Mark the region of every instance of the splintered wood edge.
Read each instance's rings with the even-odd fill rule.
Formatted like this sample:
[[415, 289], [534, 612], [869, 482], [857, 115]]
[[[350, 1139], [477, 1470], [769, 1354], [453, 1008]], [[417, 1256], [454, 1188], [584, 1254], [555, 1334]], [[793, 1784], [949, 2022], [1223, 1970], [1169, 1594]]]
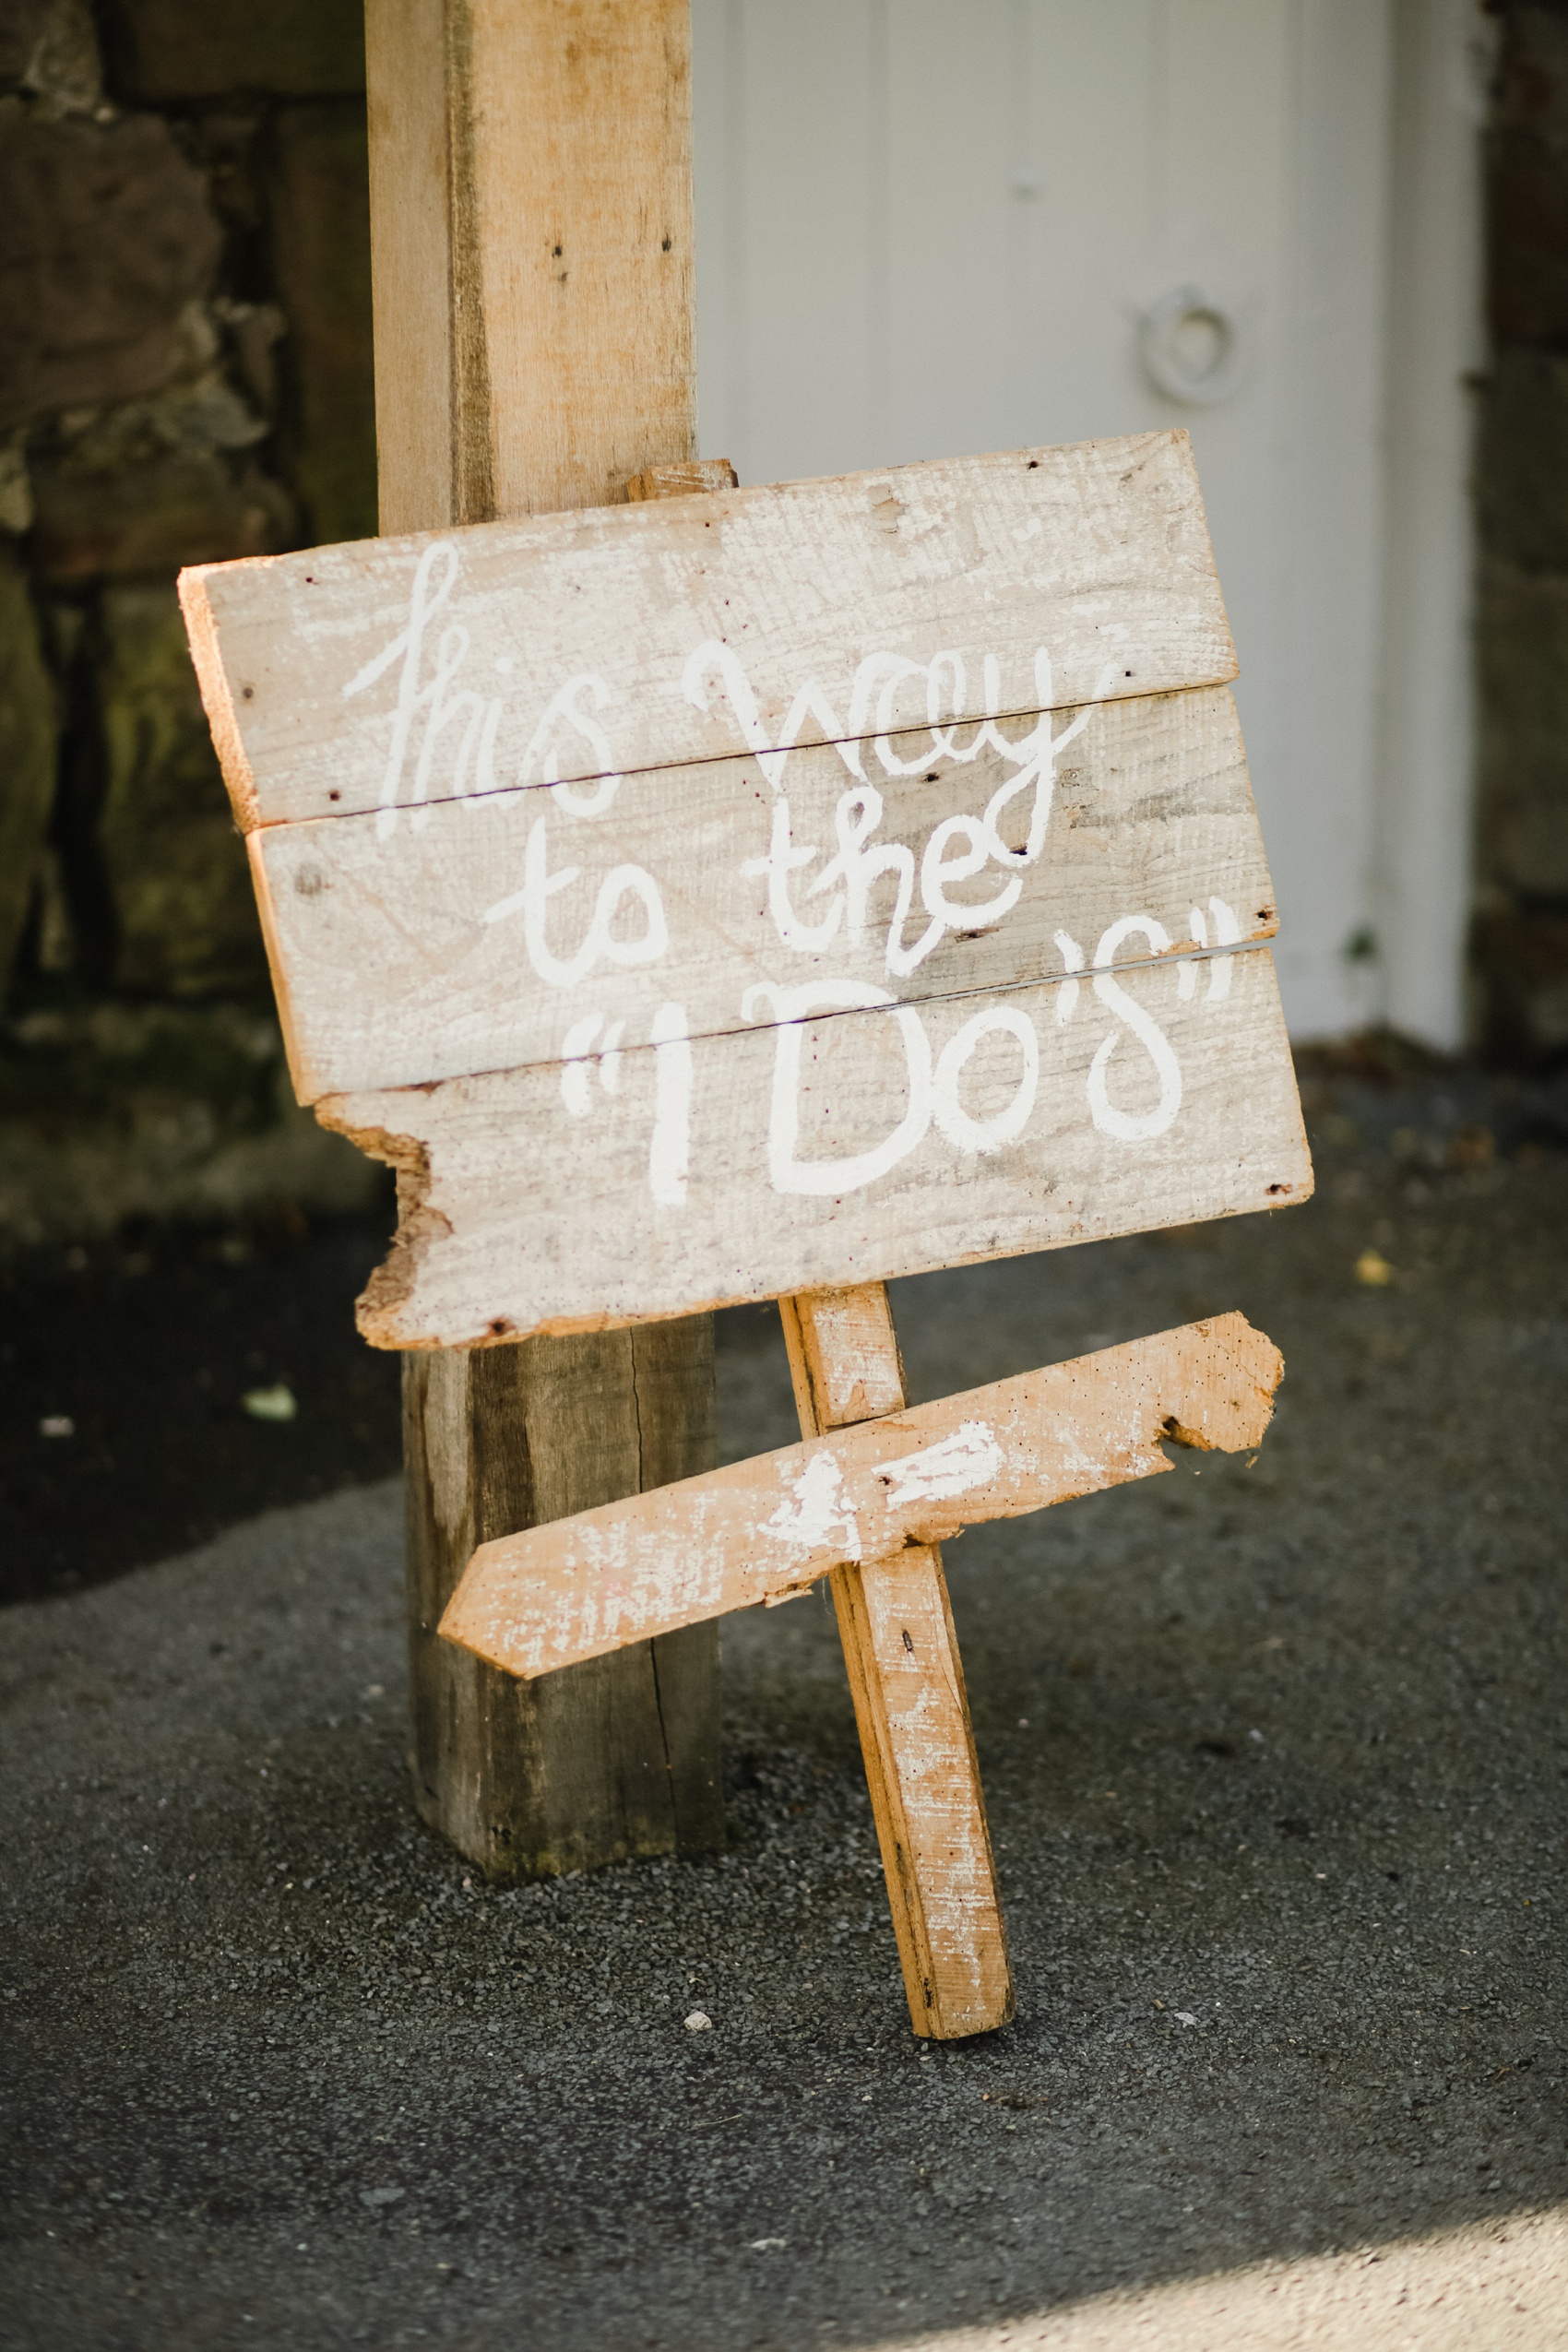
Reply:
[[397, 1334], [397, 1319], [418, 1281], [420, 1261], [428, 1243], [451, 1237], [451, 1221], [429, 1202], [432, 1168], [427, 1146], [416, 1138], [386, 1129], [360, 1125], [333, 1111], [334, 1098], [320, 1098], [311, 1107], [320, 1124], [395, 1171], [398, 1221], [385, 1260], [374, 1269], [356, 1302], [356, 1327], [369, 1345], [401, 1353], [440, 1352], [451, 1346], [477, 1348], [506, 1345], [525, 1336], [561, 1336], [681, 1319], [730, 1302], [725, 1295], [662, 1315], [626, 1316], [609, 1312], [552, 1319], [522, 1334], [511, 1318], [495, 1316], [485, 1328], [457, 1342], [429, 1339], [410, 1340]]
[[629, 504], [686, 495], [706, 494], [740, 487], [737, 472], [729, 459], [708, 458], [672, 462], [651, 467], [627, 480], [625, 493]]
[[[428, 1148], [417, 1139], [379, 1127], [364, 1127], [333, 1115], [327, 1099], [312, 1106], [319, 1123], [330, 1132], [341, 1134], [366, 1155], [391, 1168], [395, 1172], [398, 1222], [385, 1260], [374, 1267], [356, 1303], [356, 1326], [369, 1344], [403, 1352], [443, 1352], [439, 1343], [425, 1343], [424, 1349], [410, 1349], [388, 1332], [417, 1278], [418, 1263], [427, 1241], [449, 1236], [450, 1221], [429, 1203], [431, 1170]], [[498, 1345], [517, 1336], [509, 1324], [505, 1329], [495, 1326], [475, 1345]]]
[[253, 769], [244, 745], [219, 643], [217, 624], [206, 587], [208, 572], [233, 573], [239, 564], [183, 568], [178, 576], [177, 589], [202, 700], [235, 820], [242, 833], [250, 834], [259, 826], [261, 820]]
[[1286, 1368], [1282, 1352], [1267, 1335], [1250, 1324], [1242, 1312], [1234, 1310], [1223, 1315], [1206, 1318], [1162, 1336], [1177, 1339], [1191, 1334], [1223, 1352], [1242, 1380], [1251, 1384], [1249, 1392], [1236, 1397], [1218, 1392], [1218, 1383], [1205, 1394], [1205, 1426], [1184, 1424], [1176, 1414], [1167, 1414], [1152, 1436], [1188, 1449], [1234, 1453], [1260, 1444], [1272, 1420], [1276, 1398]]
[[[484, 1328], [453, 1339], [410, 1337], [398, 1331], [399, 1317], [420, 1279], [421, 1261], [429, 1243], [451, 1237], [451, 1221], [428, 1200], [432, 1176], [429, 1148], [414, 1136], [355, 1123], [334, 1106], [342, 1098], [323, 1097], [310, 1106], [321, 1125], [395, 1170], [398, 1220], [385, 1259], [374, 1268], [356, 1303], [356, 1328], [368, 1345], [401, 1353], [434, 1352], [450, 1346], [475, 1348], [506, 1345], [527, 1336], [563, 1336], [676, 1320], [741, 1303], [760, 1303], [764, 1294], [741, 1298], [728, 1289], [657, 1313], [630, 1313], [610, 1310], [552, 1317], [521, 1332], [513, 1318], [496, 1315]], [[1052, 1248], [1072, 1246], [1072, 1236], [1056, 1242], [1031, 1241], [1011, 1250], [980, 1249], [943, 1261], [946, 1268], [1039, 1253]], [[1253, 1203], [1204, 1217], [1205, 1223], [1304, 1204], [1315, 1190], [1310, 1169], [1305, 1182], [1290, 1188], [1289, 1199]], [[911, 1269], [897, 1263], [868, 1272], [857, 1288], [897, 1278]], [[1204, 1450], [1209, 1442], [1182, 1427], [1164, 1431], [1172, 1442]], [[1190, 1222], [1189, 1218], [1173, 1217], [1140, 1224], [1137, 1232], [1153, 1232]], [[405, 1090], [426, 1094], [432, 1087]]]
[[[420, 1278], [420, 1262], [429, 1243], [451, 1237], [451, 1220], [428, 1202], [431, 1170], [428, 1148], [415, 1138], [356, 1125], [332, 1113], [325, 1099], [311, 1106], [320, 1123], [396, 1171], [398, 1222], [384, 1261], [374, 1269], [356, 1302], [356, 1328], [369, 1346], [401, 1353], [436, 1352], [452, 1346], [474, 1348], [510, 1344], [523, 1337], [566, 1336], [678, 1320], [742, 1304], [762, 1304], [770, 1294], [738, 1294], [727, 1289], [656, 1313], [630, 1313], [611, 1310], [550, 1317], [522, 1331], [511, 1317], [495, 1316], [485, 1328], [454, 1339], [410, 1337], [399, 1331], [399, 1318]], [[1030, 1241], [1009, 1250], [980, 1249], [943, 1260], [943, 1270], [1037, 1254], [1075, 1244], [1073, 1236], [1056, 1241]], [[1282, 1202], [1253, 1203], [1204, 1217], [1206, 1224], [1303, 1203], [1313, 1195], [1310, 1181]], [[1211, 1450], [1213, 1442], [1180, 1424], [1160, 1432], [1173, 1443], [1197, 1450]], [[1191, 1219], [1172, 1217], [1138, 1225], [1139, 1234], [1176, 1228]], [[895, 1263], [867, 1277], [878, 1282], [898, 1279], [911, 1269]]]

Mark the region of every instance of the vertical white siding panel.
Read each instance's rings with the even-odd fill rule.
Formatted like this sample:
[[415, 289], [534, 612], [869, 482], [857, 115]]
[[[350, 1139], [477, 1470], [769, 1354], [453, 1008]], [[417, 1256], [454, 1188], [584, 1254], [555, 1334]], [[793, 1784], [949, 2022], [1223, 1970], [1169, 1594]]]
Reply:
[[888, 238], [890, 347], [887, 455], [898, 459], [951, 454], [966, 434], [976, 449], [1005, 446], [1017, 403], [1013, 384], [1016, 257], [1010, 246], [1011, 152], [1016, 136], [1010, 80], [1011, 0], [897, 0], [889, 14]]
[[1399, 1028], [1443, 1048], [1456, 1046], [1465, 1036], [1464, 946], [1469, 903], [1473, 739], [1470, 624], [1473, 545], [1468, 481], [1472, 423], [1466, 375], [1483, 361], [1479, 167], [1490, 30], [1477, 0], [1396, 0], [1397, 103], [1395, 123], [1393, 279], [1388, 416], [1388, 517], [1379, 910], [1387, 1017]]
[[1293, 295], [1282, 325], [1283, 657], [1277, 698], [1281, 739], [1265, 819], [1285, 928], [1277, 963], [1294, 1035], [1334, 1035], [1377, 1014], [1373, 963], [1346, 952], [1371, 944], [1380, 655], [1383, 454], [1392, 29], [1387, 0], [1300, 0]]
[[1145, 262], [1151, 292], [1191, 280], [1237, 315], [1250, 350], [1246, 372], [1235, 393], [1210, 408], [1159, 402], [1157, 415], [1190, 425], [1241, 666], [1238, 697], [1271, 864], [1283, 908], [1295, 897], [1293, 862], [1280, 826], [1289, 789], [1289, 746], [1284, 703], [1290, 660], [1285, 615], [1289, 560], [1286, 524], [1289, 487], [1281, 407], [1288, 395], [1284, 349], [1291, 301], [1291, 205], [1295, 137], [1289, 0], [1167, 0], [1162, 210], [1157, 245]]
[[746, 480], [772, 480], [873, 465], [885, 458], [873, 428], [873, 327], [885, 298], [873, 273], [881, 257], [874, 233], [879, 109], [885, 101], [873, 77], [878, 20], [886, 0], [753, 0], [746, 11], [746, 220], [751, 274], [746, 356], [749, 394]]
[[1027, 11], [1030, 165], [1039, 174], [1039, 196], [1026, 201], [1025, 294], [1029, 328], [1025, 440], [1068, 441], [1144, 428], [1159, 413], [1136, 362], [1133, 313], [1135, 281], [1161, 208], [1160, 135], [1165, 113], [1160, 39], [1165, 0], [1033, 0]]
[[729, 457], [746, 480], [744, 462], [749, 410], [746, 357], [749, 260], [745, 212], [745, 28], [746, 0], [691, 0], [693, 35], [694, 179], [696, 257], [699, 450], [706, 456]]
[[884, 300], [874, 225], [873, 187], [878, 94], [873, 83], [877, 19], [888, 0], [694, 0], [698, 273], [699, 430], [705, 453], [731, 457], [744, 481], [775, 480], [861, 467], [885, 458], [872, 425], [873, 326]]

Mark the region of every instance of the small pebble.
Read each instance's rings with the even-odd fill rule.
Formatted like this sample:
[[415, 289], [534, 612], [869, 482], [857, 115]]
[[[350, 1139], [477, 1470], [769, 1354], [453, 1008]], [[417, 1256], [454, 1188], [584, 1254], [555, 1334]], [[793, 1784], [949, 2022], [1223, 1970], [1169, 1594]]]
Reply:
[[244, 1409], [250, 1417], [263, 1420], [281, 1423], [291, 1421], [297, 1415], [297, 1403], [292, 1392], [285, 1384], [279, 1383], [246, 1392], [242, 1400]]

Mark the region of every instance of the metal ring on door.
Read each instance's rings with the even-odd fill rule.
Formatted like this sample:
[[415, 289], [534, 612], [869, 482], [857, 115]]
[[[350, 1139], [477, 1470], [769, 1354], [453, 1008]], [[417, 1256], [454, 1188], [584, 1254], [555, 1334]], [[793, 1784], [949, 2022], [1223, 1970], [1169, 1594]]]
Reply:
[[1143, 363], [1155, 386], [1167, 396], [1189, 405], [1207, 406], [1226, 398], [1239, 386], [1249, 358], [1246, 335], [1236, 314], [1194, 286], [1182, 286], [1159, 298], [1143, 314], [1139, 329], [1139, 350]]

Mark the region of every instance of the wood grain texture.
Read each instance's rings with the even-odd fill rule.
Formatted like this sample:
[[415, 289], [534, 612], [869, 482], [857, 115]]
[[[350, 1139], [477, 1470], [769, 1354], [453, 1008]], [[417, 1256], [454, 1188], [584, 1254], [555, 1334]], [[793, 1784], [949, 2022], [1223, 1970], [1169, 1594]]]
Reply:
[[[566, 780], [920, 726], [932, 702], [944, 723], [1226, 683], [1236, 669], [1187, 434], [1167, 432], [1052, 449], [946, 460], [823, 481], [602, 507], [185, 571], [180, 582], [199, 681], [241, 827], [379, 810], [395, 825], [414, 806], [555, 776]], [[555, 497], [588, 495], [595, 468], [564, 481], [554, 457], [541, 469]], [[651, 449], [630, 472], [690, 453]], [[493, 451], [496, 484], [517, 469]]]
[[623, 500], [628, 476], [694, 457], [689, 23], [686, 0], [368, 0], [366, 31], [382, 530], [399, 533]]
[[1236, 1313], [1158, 1335], [923, 1406], [848, 1426], [780, 1451], [479, 1546], [440, 1624], [443, 1634], [517, 1675], [537, 1675], [647, 1636], [805, 1589], [837, 1566], [894, 1561], [909, 1548], [934, 1546], [971, 1525], [1023, 1514], [1169, 1469], [1161, 1441], [1230, 1453], [1260, 1443], [1283, 1364], [1271, 1342]]
[[379, 519], [383, 532], [440, 528], [494, 509], [465, 507], [453, 410], [480, 391], [461, 366], [454, 331], [458, 302], [454, 254], [463, 236], [453, 216], [454, 129], [463, 120], [467, 103], [456, 69], [454, 13], [444, 0], [367, 0], [365, 20]]
[[495, 1879], [558, 1873], [636, 1855], [722, 1847], [718, 1624], [692, 1626], [527, 1685], [436, 1636], [440, 1618], [475, 1547], [529, 1525], [711, 1467], [716, 1453], [711, 1319], [693, 1318], [643, 1330], [481, 1351], [449, 1350], [404, 1358], [404, 1412], [410, 1660], [415, 1698], [411, 1764], [421, 1814]]
[[[542, 1068], [322, 1101], [317, 1114], [398, 1169], [400, 1221], [395, 1250], [361, 1298], [360, 1329], [382, 1347], [448, 1346], [636, 1321], [1291, 1204], [1310, 1195], [1311, 1168], [1270, 957], [1260, 948], [1180, 967], [1146, 967], [996, 995], [803, 1019], [783, 1028], [620, 1053], [612, 1095], [598, 1073], [576, 1109], [563, 1099], [563, 1072]], [[674, 1188], [671, 1100], [688, 1094], [684, 1178]], [[1039, 1056], [1031, 1100], [1028, 1050]]]
[[868, 1776], [912, 2029], [921, 2037], [948, 2039], [994, 2030], [1014, 2016], [1015, 1996], [958, 1645], [939, 1550], [919, 1546], [896, 1561], [836, 1569], [830, 1582]]
[[902, 1361], [885, 1285], [872, 1283], [846, 1289], [821, 1289], [783, 1298], [779, 1304], [798, 1414], [804, 1437], [898, 1412], [907, 1402]]
[[[802, 746], [788, 763], [783, 807], [754, 759], [714, 761], [626, 777], [608, 808], [588, 816], [537, 788], [432, 807], [426, 824], [385, 837], [374, 815], [265, 827], [250, 835], [251, 859], [296, 1092], [306, 1102], [328, 1093], [412, 1085], [560, 1059], [564, 1039], [586, 1012], [645, 1042], [659, 1005], [678, 998], [693, 1037], [741, 1028], [747, 992], [760, 983], [783, 990], [836, 980], [879, 987], [908, 1001], [1026, 982], [1063, 968], [1059, 932], [1115, 964], [1272, 935], [1278, 923], [1230, 690], [1214, 688], [1092, 707], [1038, 775], [991, 748], [959, 766], [909, 735], [892, 740], [889, 757], [913, 774], [888, 774], [866, 742], [861, 783], [834, 749]], [[612, 941], [648, 937], [657, 909], [664, 951], [636, 964], [613, 961]], [[782, 899], [770, 859], [782, 837], [793, 861]], [[1014, 864], [984, 857], [988, 812], [992, 834]], [[944, 855], [971, 869], [945, 882], [935, 873]], [[608, 888], [617, 911], [601, 924], [598, 910]]]
[[[379, 483], [383, 531], [428, 530], [623, 497], [624, 477], [690, 460], [695, 447], [689, 208], [688, 33], [684, 0], [369, 0], [366, 18]], [[414, 1787], [423, 1816], [496, 1877], [588, 1867], [632, 1854], [721, 1844], [717, 1628], [695, 1629], [525, 1687], [435, 1639], [434, 1627], [473, 1542], [546, 1515], [698, 1471], [714, 1461], [711, 1325], [702, 1319], [662, 1328], [405, 1362]], [[212, 702], [229, 773], [244, 771], [242, 680]]]
[[729, 459], [695, 458], [685, 462], [652, 466], [629, 480], [624, 488], [629, 503], [730, 490], [738, 487], [738, 476]]
[[[965, 1683], [939, 1547], [914, 1544], [891, 1560], [839, 1563], [829, 1574], [913, 2029], [921, 2037], [951, 2038], [996, 2028], [1014, 2014], [1014, 1993]], [[905, 1402], [903, 1369], [885, 1287], [876, 1284], [787, 1297], [779, 1302], [802, 1435], [807, 1439], [900, 1409]]]

